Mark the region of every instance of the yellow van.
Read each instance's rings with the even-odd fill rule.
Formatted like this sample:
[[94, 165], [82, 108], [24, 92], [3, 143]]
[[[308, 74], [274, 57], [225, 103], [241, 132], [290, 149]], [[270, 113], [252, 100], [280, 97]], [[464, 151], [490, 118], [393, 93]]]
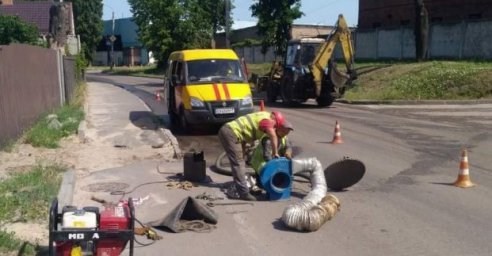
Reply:
[[168, 113], [172, 124], [179, 124], [184, 131], [189, 130], [190, 125], [215, 124], [221, 124], [235, 119], [240, 116], [253, 112], [253, 105], [252, 94], [244, 71], [238, 57], [232, 49], [196, 49], [172, 52], [168, 60], [168, 68], [165, 79], [164, 88], [167, 100]]

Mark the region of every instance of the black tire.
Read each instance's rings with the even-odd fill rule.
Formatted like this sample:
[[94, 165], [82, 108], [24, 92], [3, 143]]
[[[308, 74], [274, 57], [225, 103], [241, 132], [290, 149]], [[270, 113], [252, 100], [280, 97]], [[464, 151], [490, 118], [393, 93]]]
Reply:
[[178, 127], [179, 125], [179, 119], [177, 114], [175, 110], [175, 103], [173, 94], [172, 93], [174, 92], [167, 92], [170, 94], [169, 97], [167, 104], [167, 110], [169, 118], [171, 128], [174, 129]]
[[179, 123], [180, 127], [182, 130], [182, 132], [186, 134], [190, 132], [190, 125], [186, 119], [186, 118], [183, 107], [181, 107], [180, 110], [179, 119]]
[[280, 85], [280, 90], [279, 88], [281, 98], [284, 105], [291, 106], [295, 104], [294, 97], [294, 89], [295, 83], [297, 76], [295, 73], [291, 72], [285, 72]]
[[275, 82], [271, 81], [269, 82], [268, 82], [266, 90], [267, 100], [268, 103], [275, 103], [277, 100], [277, 85]]
[[319, 108], [320, 107], [325, 107], [329, 106], [333, 103], [334, 99], [333, 97], [329, 96], [324, 96], [316, 98], [316, 100]]
[[229, 176], [232, 176], [232, 172], [230, 167], [229, 160], [227, 157], [226, 152], [224, 151], [218, 156], [215, 162], [215, 170], [217, 173]]

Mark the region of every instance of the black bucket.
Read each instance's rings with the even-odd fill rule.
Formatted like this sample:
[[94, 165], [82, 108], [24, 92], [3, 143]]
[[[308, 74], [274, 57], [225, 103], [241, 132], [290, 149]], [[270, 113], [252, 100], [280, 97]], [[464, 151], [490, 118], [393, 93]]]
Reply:
[[204, 159], [204, 155], [203, 151], [202, 151], [198, 153], [194, 152], [189, 152], [184, 154], [184, 159], [183, 157], [184, 165], [184, 178], [187, 180], [194, 182], [201, 182], [205, 180], [206, 178], [206, 162]]

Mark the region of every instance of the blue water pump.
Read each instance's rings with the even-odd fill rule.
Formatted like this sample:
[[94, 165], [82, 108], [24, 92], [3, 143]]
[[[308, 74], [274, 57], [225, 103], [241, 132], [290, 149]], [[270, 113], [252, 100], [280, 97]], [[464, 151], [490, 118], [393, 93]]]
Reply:
[[278, 200], [286, 200], [290, 199], [291, 192], [292, 188], [292, 176], [291, 161], [283, 157], [277, 159], [273, 159], [267, 162], [260, 173], [260, 183], [267, 193], [269, 200], [273, 201]]

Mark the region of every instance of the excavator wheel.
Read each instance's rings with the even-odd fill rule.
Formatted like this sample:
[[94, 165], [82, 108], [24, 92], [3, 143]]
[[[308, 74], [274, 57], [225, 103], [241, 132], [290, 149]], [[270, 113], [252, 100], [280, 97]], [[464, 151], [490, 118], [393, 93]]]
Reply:
[[269, 81], [267, 84], [266, 89], [266, 98], [268, 103], [272, 103], [276, 102], [278, 93], [278, 86], [277, 82], [273, 81]]
[[317, 97], [316, 100], [319, 108], [320, 107], [325, 107], [329, 106], [333, 103], [334, 99], [333, 97], [329, 96], [319, 96], [321, 97]]
[[293, 99], [294, 89], [295, 83], [297, 76], [295, 73], [291, 72], [285, 72], [283, 77], [282, 77], [280, 89], [280, 93], [282, 100], [283, 104], [286, 105], [291, 106], [295, 104], [295, 102]]

